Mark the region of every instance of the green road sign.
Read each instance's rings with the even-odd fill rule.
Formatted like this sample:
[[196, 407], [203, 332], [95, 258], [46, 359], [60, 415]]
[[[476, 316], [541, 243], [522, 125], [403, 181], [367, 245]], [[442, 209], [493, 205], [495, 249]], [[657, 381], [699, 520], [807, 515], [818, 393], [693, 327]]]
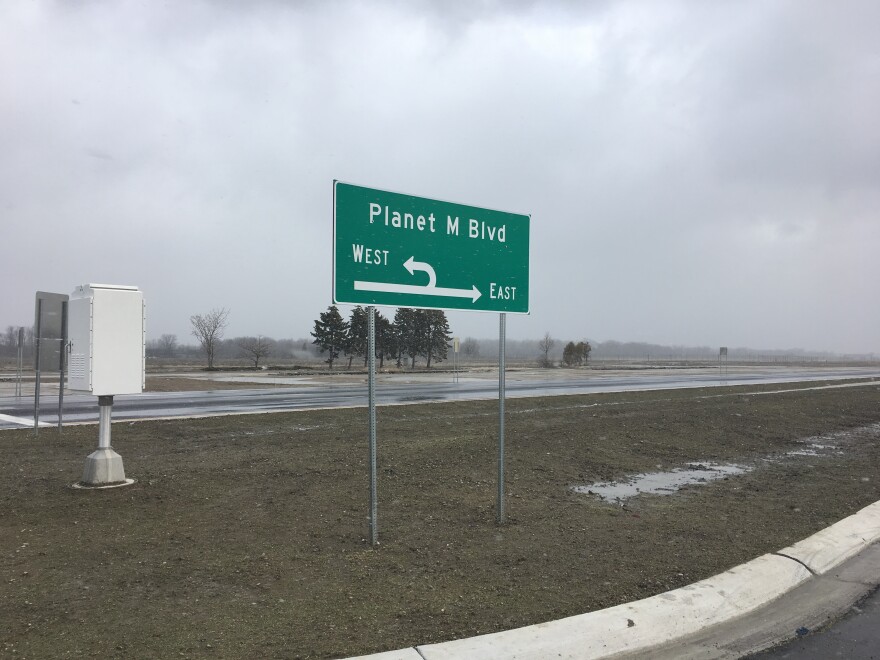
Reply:
[[334, 234], [333, 301], [340, 303], [515, 313], [527, 314], [529, 310], [529, 216], [491, 210], [362, 187], [334, 181]]

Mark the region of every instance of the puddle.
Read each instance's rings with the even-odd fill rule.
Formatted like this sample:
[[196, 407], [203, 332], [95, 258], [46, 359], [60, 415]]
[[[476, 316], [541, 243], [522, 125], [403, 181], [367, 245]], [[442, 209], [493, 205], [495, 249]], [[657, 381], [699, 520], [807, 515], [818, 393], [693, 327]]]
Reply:
[[785, 456], [811, 456], [809, 457], [825, 456], [833, 454], [842, 456], [843, 452], [839, 446], [833, 445], [827, 445], [816, 443], [811, 444], [808, 444], [802, 449], [793, 450], [786, 453]]
[[608, 502], [620, 502], [640, 494], [669, 495], [688, 485], [705, 483], [732, 475], [742, 474], [754, 468], [733, 464], [699, 463], [691, 463], [685, 468], [677, 468], [669, 471], [637, 474], [624, 481], [602, 482], [584, 486], [573, 487], [575, 492], [596, 495]]
[[782, 454], [760, 458], [752, 465], [728, 463], [695, 462], [667, 471], [636, 474], [619, 481], [603, 482], [573, 487], [574, 492], [595, 495], [607, 502], [622, 504], [628, 499], [641, 494], [662, 495], [673, 494], [685, 486], [706, 483], [719, 479], [752, 471], [762, 464], [777, 463], [787, 460], [805, 457], [819, 458], [845, 454], [843, 444], [855, 436], [866, 434], [870, 437], [877, 437], [880, 432], [880, 423], [804, 438], [797, 441], [798, 447]]

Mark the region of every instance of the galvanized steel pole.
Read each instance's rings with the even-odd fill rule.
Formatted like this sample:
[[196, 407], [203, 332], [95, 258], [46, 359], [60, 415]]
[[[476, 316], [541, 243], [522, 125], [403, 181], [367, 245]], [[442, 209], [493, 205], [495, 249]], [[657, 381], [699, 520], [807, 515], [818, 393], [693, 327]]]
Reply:
[[113, 396], [106, 395], [98, 396], [99, 410], [99, 441], [98, 450], [111, 449], [111, 420], [113, 400]]
[[20, 327], [18, 331], [18, 362], [17, 369], [16, 392], [16, 398], [21, 397], [23, 394], [22, 384], [23, 370], [23, 360], [24, 338], [24, 328]]
[[34, 419], [34, 431], [38, 436], [39, 428], [40, 400], [41, 372], [41, 342], [40, 338], [42, 327], [42, 299], [37, 299], [37, 314], [35, 334], [35, 365], [36, 369], [35, 378]]
[[66, 361], [68, 326], [68, 302], [62, 301], [62, 329], [60, 342], [59, 359], [59, 387], [58, 410], [58, 420], [57, 424], [58, 432], [61, 433], [63, 425], [63, 409]]
[[375, 390], [375, 358], [376, 354], [375, 339], [375, 310], [374, 306], [368, 306], [368, 390], [369, 412], [370, 496], [370, 543], [374, 546], [378, 544], [377, 505], [376, 446], [376, 413]]
[[505, 521], [504, 489], [505, 416], [505, 363], [506, 341], [506, 314], [501, 313], [499, 327], [499, 428], [498, 461], [497, 523], [502, 525]]

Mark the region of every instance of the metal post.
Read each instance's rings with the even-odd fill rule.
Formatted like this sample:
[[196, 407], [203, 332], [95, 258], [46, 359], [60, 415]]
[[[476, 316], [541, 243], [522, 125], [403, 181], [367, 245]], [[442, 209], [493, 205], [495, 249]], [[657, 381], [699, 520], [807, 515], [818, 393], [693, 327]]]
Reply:
[[499, 327], [499, 428], [498, 461], [497, 523], [502, 525], [505, 521], [504, 492], [504, 482], [505, 420], [505, 363], [506, 341], [506, 314], [501, 313]]
[[68, 329], [67, 325], [68, 319], [68, 303], [62, 300], [62, 321], [60, 345], [59, 356], [59, 387], [58, 410], [58, 432], [61, 433], [63, 424], [63, 404], [64, 396], [65, 374]]
[[102, 395], [98, 397], [99, 407], [99, 441], [98, 450], [111, 449], [111, 416], [113, 401], [113, 396]]
[[378, 544], [377, 506], [376, 446], [376, 413], [375, 390], [375, 310], [374, 306], [368, 306], [368, 390], [369, 412], [369, 439], [370, 483], [370, 543], [374, 546]]
[[34, 426], [35, 434], [38, 435], [39, 424], [40, 402], [41, 368], [40, 361], [40, 343], [42, 312], [42, 299], [37, 299], [37, 318], [34, 341], [35, 345], [35, 388], [34, 411]]
[[457, 352], [455, 349], [455, 341], [453, 338], [453, 357], [452, 361], [453, 367], [453, 383], [458, 383], [457, 358]]
[[16, 398], [21, 397], [23, 393], [22, 388], [23, 365], [24, 333], [24, 328], [20, 327], [18, 331], [18, 362], [17, 369], [16, 392]]

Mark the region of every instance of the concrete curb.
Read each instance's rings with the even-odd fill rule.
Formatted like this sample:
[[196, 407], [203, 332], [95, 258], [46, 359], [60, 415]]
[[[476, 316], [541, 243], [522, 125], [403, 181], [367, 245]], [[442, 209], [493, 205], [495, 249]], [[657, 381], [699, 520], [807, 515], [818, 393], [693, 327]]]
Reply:
[[345, 660], [424, 660], [422, 656], [413, 648], [397, 650], [362, 656], [348, 658]]
[[762, 607], [816, 576], [826, 573], [880, 539], [880, 502], [876, 502], [841, 521], [777, 553], [768, 554], [697, 583], [638, 601], [563, 619], [486, 635], [359, 657], [364, 660], [460, 660], [472, 658], [491, 659], [602, 658], [649, 649], [687, 637], [707, 627], [730, 621]]
[[542, 624], [471, 638], [418, 647], [423, 657], [429, 660], [460, 658], [596, 658], [644, 649], [695, 633], [699, 630], [746, 613], [781, 595], [810, 578], [810, 572], [800, 564], [775, 555], [765, 555], [720, 574], [688, 586], [638, 601]]
[[779, 555], [789, 557], [800, 562], [814, 573], [821, 576], [855, 555], [880, 538], [880, 500], [871, 505], [808, 538], [778, 552]]

